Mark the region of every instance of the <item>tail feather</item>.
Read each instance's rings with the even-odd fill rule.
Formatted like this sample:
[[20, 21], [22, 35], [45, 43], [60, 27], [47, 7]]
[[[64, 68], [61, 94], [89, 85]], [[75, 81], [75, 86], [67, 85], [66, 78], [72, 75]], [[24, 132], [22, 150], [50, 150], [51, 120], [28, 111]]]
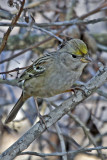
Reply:
[[25, 100], [23, 100], [23, 95], [21, 95], [21, 96], [11, 111], [5, 121], [5, 123], [8, 123], [12, 121], [16, 116], [18, 112], [22, 106], [24, 104]]

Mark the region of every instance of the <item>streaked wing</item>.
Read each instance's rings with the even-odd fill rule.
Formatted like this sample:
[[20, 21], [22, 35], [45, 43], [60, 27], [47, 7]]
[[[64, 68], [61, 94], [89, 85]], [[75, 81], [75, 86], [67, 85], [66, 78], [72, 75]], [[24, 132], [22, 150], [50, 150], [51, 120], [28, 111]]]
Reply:
[[49, 62], [47, 61], [52, 58], [51, 57], [50, 55], [45, 55], [47, 56], [42, 57], [37, 60], [28, 68], [24, 71], [20, 77], [20, 80], [19, 81], [27, 80], [31, 78], [36, 77], [43, 73], [44, 71], [45, 73], [45, 64]]

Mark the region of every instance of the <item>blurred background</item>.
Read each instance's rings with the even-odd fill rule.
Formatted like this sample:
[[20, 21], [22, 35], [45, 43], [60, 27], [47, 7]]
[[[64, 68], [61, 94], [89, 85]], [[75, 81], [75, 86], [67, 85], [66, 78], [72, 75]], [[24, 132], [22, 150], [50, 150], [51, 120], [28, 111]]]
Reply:
[[[49, 52], [57, 50], [60, 43], [57, 39], [44, 32], [32, 27], [35, 24], [51, 32], [64, 40], [68, 40], [71, 38], [81, 38], [87, 45], [90, 56], [94, 61], [85, 68], [79, 81], [86, 82], [94, 76], [99, 69], [98, 62], [100, 62], [106, 66], [107, 66], [107, 21], [104, 21], [103, 18], [107, 17], [107, 1], [99, 0], [26, 0], [23, 11], [18, 21], [20, 22], [20, 26], [15, 26], [9, 35], [6, 46], [0, 55], [0, 79], [8, 80], [17, 79], [24, 70], [23, 67], [29, 66], [33, 61]], [[67, 151], [77, 150], [81, 147], [94, 147], [92, 143], [90, 142], [88, 137], [79, 123], [77, 123], [75, 116], [78, 118], [79, 122], [83, 123], [89, 130], [89, 134], [93, 137], [97, 144], [97, 146], [107, 146], [107, 83], [106, 83], [101, 87], [90, 97], [81, 104], [77, 106], [75, 110], [71, 113], [74, 117], [74, 118], [67, 115], [61, 118], [58, 122], [58, 124], [62, 133]], [[27, 101], [19, 112], [15, 120], [7, 125], [3, 124], [8, 114], [20, 96], [21, 94], [21, 89], [15, 86], [8, 85], [6, 81], [4, 85], [0, 80], [0, 154], [12, 144], [38, 121], [35, 101], [33, 97]], [[48, 129], [43, 135], [33, 142], [27, 150], [28, 151], [43, 153], [61, 152], [60, 139], [59, 141], [58, 132], [55, 125]], [[1, 45], [5, 33], [6, 33], [10, 23], [21, 7], [20, 1], [10, 0], [0, 0], [0, 41]], [[39, 108], [42, 115], [49, 114], [51, 106], [54, 110], [54, 105], [60, 105], [65, 100], [72, 96], [73, 93], [66, 93], [47, 99], [38, 99]], [[97, 160], [102, 159], [98, 156], [96, 151], [88, 152], [78, 153], [68, 157], [68, 160]], [[98, 19], [102, 17], [102, 22], [96, 23], [91, 23], [87, 24], [83, 23], [65, 25], [65, 23], [59, 26], [50, 24], [54, 22], [63, 22], [75, 19], [83, 21], [87, 19], [88, 20]], [[28, 155], [23, 155], [15, 158], [15, 160], [42, 160], [40, 159], [49, 160], [62, 160], [62, 158], [55, 156], [42, 158], [40, 157]], [[102, 152], [105, 156], [105, 160], [107, 157], [107, 151], [102, 149]], [[24, 23], [28, 23], [28, 27], [24, 27]], [[47, 25], [43, 26], [45, 22]]]

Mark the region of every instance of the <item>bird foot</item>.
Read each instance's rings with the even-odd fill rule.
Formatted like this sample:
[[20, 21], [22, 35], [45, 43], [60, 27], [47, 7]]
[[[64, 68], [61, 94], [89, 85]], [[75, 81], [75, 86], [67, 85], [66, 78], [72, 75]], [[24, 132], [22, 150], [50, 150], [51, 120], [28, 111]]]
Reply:
[[75, 88], [74, 89], [74, 93], [75, 95], [75, 90], [77, 90], [78, 92], [78, 90], [82, 91], [83, 94], [86, 98], [87, 96], [84, 90], [78, 87], [77, 87]]
[[40, 119], [40, 124], [43, 125], [44, 123], [46, 130], [47, 128], [46, 123], [43, 117], [40, 113], [38, 113], [39, 121]]
[[83, 91], [81, 92], [85, 95], [83, 96], [86, 96], [86, 94], [84, 90], [78, 87], [74, 87], [76, 88], [72, 88], [70, 89], [65, 91], [64, 93], [69, 92], [73, 92], [76, 97], [76, 90], [79, 91], [77, 90]]
[[43, 116], [39, 113], [38, 112], [38, 116], [40, 120], [40, 124], [43, 125], [44, 124], [46, 129], [48, 130], [46, 123], [44, 118], [49, 117], [50, 119], [50, 116], [49, 115], [45, 115]]

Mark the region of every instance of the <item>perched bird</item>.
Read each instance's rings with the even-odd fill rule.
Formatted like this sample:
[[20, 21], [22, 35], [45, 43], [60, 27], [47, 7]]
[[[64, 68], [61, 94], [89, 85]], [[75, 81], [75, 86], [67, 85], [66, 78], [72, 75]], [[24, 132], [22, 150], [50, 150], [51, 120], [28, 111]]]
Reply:
[[42, 57], [38, 59], [27, 69], [23, 72], [19, 79], [19, 83], [22, 83], [22, 93], [19, 99], [11, 111], [5, 122], [6, 123], [7, 123], [13, 120], [16, 116], [19, 110], [27, 99], [33, 96], [37, 98], [40, 97], [42, 98], [51, 97], [55, 95], [63, 93], [69, 90], [74, 83], [79, 78], [82, 73], [83, 69], [87, 64], [87, 63], [91, 61], [88, 55], [88, 50], [86, 45], [82, 40], [78, 39], [71, 39], [63, 44], [61, 48], [56, 51]]

